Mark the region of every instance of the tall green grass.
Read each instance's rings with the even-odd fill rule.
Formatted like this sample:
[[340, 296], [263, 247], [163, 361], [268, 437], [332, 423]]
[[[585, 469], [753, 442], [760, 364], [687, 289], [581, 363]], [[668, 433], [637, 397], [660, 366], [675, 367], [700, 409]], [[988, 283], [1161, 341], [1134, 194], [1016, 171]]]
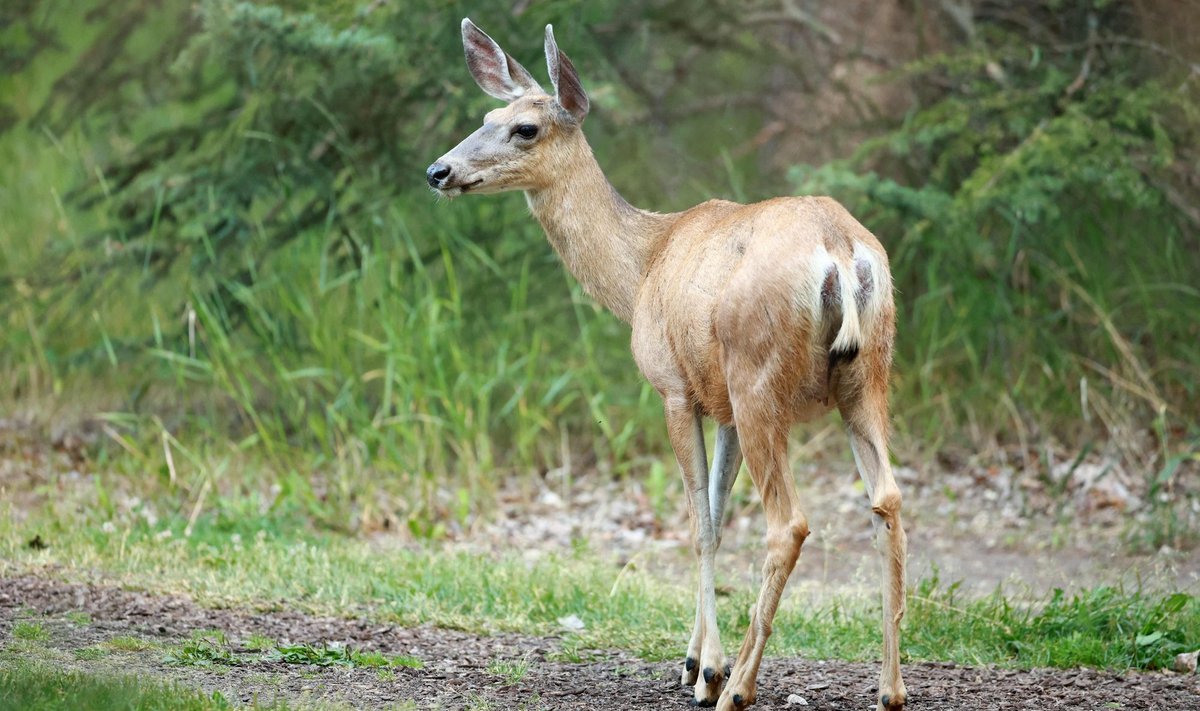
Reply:
[[[72, 243], [110, 218], [103, 204], [89, 214], [66, 209], [57, 196], [85, 176], [95, 150], [75, 135], [57, 138], [17, 128], [0, 136], [0, 204], [0, 259], [15, 298], [3, 308], [6, 338], [0, 345], [4, 399], [44, 424], [99, 414], [107, 431], [100, 443], [114, 486], [130, 481], [143, 495], [175, 498], [181, 507], [242, 488], [271, 491], [337, 526], [407, 524], [416, 535], [429, 536], [485, 507], [500, 478], [557, 468], [566, 457], [619, 474], [648, 465], [647, 455], [664, 453], [656, 399], [637, 375], [628, 352], [626, 328], [591, 304], [559, 266], [517, 196], [487, 204], [440, 203], [422, 192], [418, 202], [382, 206], [360, 255], [349, 261], [336, 234], [315, 232], [250, 268], [256, 275], [250, 287], [218, 277], [196, 279], [183, 271], [156, 282], [142, 269], [114, 269], [83, 249], [65, 252], [90, 288], [63, 293], [39, 271], [46, 249]], [[212, 298], [212, 280], [230, 296], [225, 302]], [[483, 235], [494, 243], [474, 241], [467, 235]]]
[[[150, 193], [159, 197], [142, 241], [123, 241], [127, 219], [104, 170], [160, 128], [193, 119], [203, 107], [170, 101], [147, 107], [126, 126], [72, 124], [62, 131], [22, 122], [0, 134], [0, 403], [45, 425], [99, 413], [106, 429], [95, 451], [112, 485], [163, 497], [183, 511], [203, 510], [209, 498], [252, 491], [274, 505], [297, 506], [338, 527], [402, 524], [430, 537], [488, 505], [498, 480], [560, 468], [642, 475], [669, 459], [656, 395], [641, 380], [628, 352], [628, 328], [594, 306], [564, 274], [518, 195], [438, 202], [419, 186], [422, 165], [411, 166], [413, 185], [374, 185], [370, 160], [350, 161], [364, 208], [350, 225], [317, 224], [279, 249], [255, 233], [226, 255], [201, 224], [170, 229], [158, 220], [174, 176], [151, 176]], [[795, 171], [789, 184], [749, 159], [721, 162], [724, 178], [699, 160], [680, 169], [704, 176], [661, 203], [726, 194], [750, 201], [782, 192], [831, 192], [848, 202], [893, 254], [899, 312], [893, 419], [901, 458], [918, 461], [940, 456], [956, 467], [981, 450], [1047, 475], [1056, 459], [1091, 452], [1122, 457], [1156, 494], [1195, 469], [1200, 439], [1196, 415], [1200, 362], [1196, 235], [1141, 174], [1173, 159], [1157, 96], [1140, 89], [1112, 108], [1128, 81], [1119, 74], [1097, 95], [1037, 123], [1070, 77], [994, 51], [1028, 72], [997, 90], [972, 47], [953, 75], [972, 89], [935, 104], [867, 144], [856, 162]], [[15, 96], [18, 119], [29, 119], [98, 29], [90, 24], [65, 24], [71, 41], [0, 84]], [[642, 132], [606, 124], [600, 112], [588, 122], [602, 165], [630, 177], [630, 156], [649, 161], [656, 145]], [[455, 110], [430, 109], [428, 133], [449, 145], [461, 127], [444, 125], [469, 102], [445, 91]], [[284, 142], [253, 127], [254, 109], [209, 133]], [[173, 15], [150, 15], [129, 51], [146, 55]], [[211, 268], [195, 268], [183, 258], [159, 274], [149, 258], [154, 248], [170, 244]], [[81, 185], [94, 186], [98, 201], [86, 207], [63, 196]], [[907, 183], [871, 172], [879, 164], [895, 164]], [[1093, 144], [1096, 125], [1120, 127], [1116, 132]], [[725, 59], [725, 72], [745, 68]], [[245, 211], [261, 219], [262, 204]]]

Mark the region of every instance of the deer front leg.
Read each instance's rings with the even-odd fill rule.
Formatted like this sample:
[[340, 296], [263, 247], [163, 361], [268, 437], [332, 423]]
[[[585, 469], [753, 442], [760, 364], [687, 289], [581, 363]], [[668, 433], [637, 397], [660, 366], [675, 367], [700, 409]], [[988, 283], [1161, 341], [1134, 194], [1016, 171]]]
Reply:
[[695, 624], [681, 680], [685, 686], [694, 686], [694, 702], [702, 706], [713, 706], [718, 699], [725, 680], [724, 660], [716, 617], [714, 572], [716, 540], [709, 497], [709, 481], [707, 457], [704, 444], [702, 421], [699, 414], [686, 398], [666, 396], [664, 400], [667, 425], [670, 439], [682, 473], [695, 550], [699, 560], [700, 576]]

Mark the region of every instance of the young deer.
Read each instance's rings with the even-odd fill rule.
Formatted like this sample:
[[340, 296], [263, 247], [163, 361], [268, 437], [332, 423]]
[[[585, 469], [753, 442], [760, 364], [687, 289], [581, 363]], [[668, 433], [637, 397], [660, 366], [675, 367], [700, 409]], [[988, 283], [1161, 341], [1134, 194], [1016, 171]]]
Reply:
[[[781, 595], [809, 530], [787, 462], [789, 427], [838, 408], [847, 425], [854, 456], [869, 497], [883, 573], [883, 657], [878, 700], [881, 709], [903, 708], [907, 696], [899, 666], [899, 624], [904, 611], [906, 539], [900, 520], [901, 497], [888, 461], [888, 381], [894, 330], [892, 285], [886, 253], [874, 236], [832, 198], [788, 196], [746, 206], [716, 199], [676, 214], [658, 214], [631, 207], [607, 181], [580, 129], [590, 105], [571, 61], [558, 49], [550, 25], [545, 28], [545, 54], [555, 94], [547, 94], [524, 68], [468, 19], [462, 20], [467, 67], [484, 92], [508, 104], [487, 114], [483, 126], [428, 168], [427, 181], [442, 196], [520, 190], [566, 266], [590, 295], [632, 326], [632, 351], [642, 373], [662, 396], [670, 439], [682, 472], [700, 576], [695, 621], [682, 676], [700, 705], [742, 710], [755, 702], [757, 673]], [[744, 457], [763, 503], [768, 526], [763, 584], [736, 662], [727, 669], [719, 637], [714, 586], [714, 555], [720, 543], [724, 505]], [[701, 424], [705, 415], [718, 422], [715, 457], [710, 471]]]

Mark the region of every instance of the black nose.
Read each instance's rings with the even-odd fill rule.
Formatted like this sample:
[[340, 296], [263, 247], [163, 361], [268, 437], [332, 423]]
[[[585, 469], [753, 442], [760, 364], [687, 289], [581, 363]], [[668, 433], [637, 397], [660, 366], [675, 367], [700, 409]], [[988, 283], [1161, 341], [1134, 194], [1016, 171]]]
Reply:
[[433, 163], [427, 170], [426, 174], [429, 185], [435, 188], [440, 188], [449, 177], [452, 172], [450, 166], [440, 163]]

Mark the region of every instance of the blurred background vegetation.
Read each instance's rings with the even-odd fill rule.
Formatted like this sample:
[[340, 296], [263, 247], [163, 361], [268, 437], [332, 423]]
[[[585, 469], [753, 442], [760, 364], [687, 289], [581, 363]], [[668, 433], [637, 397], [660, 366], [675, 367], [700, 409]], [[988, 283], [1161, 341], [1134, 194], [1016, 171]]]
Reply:
[[[423, 168], [475, 127], [495, 102], [479, 92], [464, 67], [458, 26], [466, 14], [543, 79], [542, 26], [552, 22], [594, 102], [587, 133], [613, 184], [638, 206], [667, 212], [716, 196], [748, 202], [782, 194], [830, 194], [844, 201], [889, 249], [896, 277], [899, 326], [893, 393], [897, 458], [934, 478], [937, 471], [997, 462], [1048, 477], [1056, 462], [1099, 455], [1135, 473], [1150, 501], [1196, 470], [1200, 445], [1200, 143], [1200, 4], [1192, 0], [888, 0], [884, 2], [612, 0], [277, 0], [7, 0], [0, 11], [0, 409], [45, 429], [63, 448], [82, 437], [85, 455], [142, 492], [191, 508], [211, 489], [307, 510], [332, 527], [356, 531], [400, 524], [419, 536], [435, 535], [488, 507], [500, 481], [562, 467], [625, 478], [672, 470], [657, 397], [636, 375], [625, 326], [593, 305], [563, 271], [518, 194], [439, 203], [424, 186]], [[836, 436], [828, 456], [850, 457]]]

